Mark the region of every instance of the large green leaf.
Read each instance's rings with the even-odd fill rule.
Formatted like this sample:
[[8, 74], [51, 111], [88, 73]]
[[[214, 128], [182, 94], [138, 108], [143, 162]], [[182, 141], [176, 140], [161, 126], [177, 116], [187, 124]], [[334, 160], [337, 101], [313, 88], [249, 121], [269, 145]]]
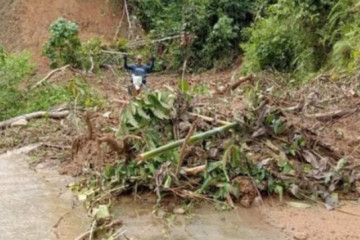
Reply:
[[125, 113], [126, 121], [134, 127], [137, 128], [139, 128], [139, 124], [136, 120], [131, 112], [132, 111], [125, 111]]
[[158, 109], [151, 109], [151, 110], [156, 117], [162, 120], [167, 119], [169, 118], [160, 110]]
[[150, 120], [150, 116], [142, 109], [144, 108], [138, 107], [137, 110], [137, 114], [141, 117], [147, 120]]

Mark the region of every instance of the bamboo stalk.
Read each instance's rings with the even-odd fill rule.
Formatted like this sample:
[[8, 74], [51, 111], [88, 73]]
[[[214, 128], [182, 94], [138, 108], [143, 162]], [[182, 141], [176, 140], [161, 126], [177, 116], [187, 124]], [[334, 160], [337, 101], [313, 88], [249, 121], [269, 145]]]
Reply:
[[[138, 156], [138, 162], [140, 163], [144, 161], [152, 158], [169, 150], [179, 147], [183, 145], [186, 139], [182, 139], [177, 141], [169, 143], [160, 147], [147, 152], [143, 153]], [[198, 141], [204, 139], [231, 129], [235, 128], [238, 124], [237, 122], [233, 122], [223, 126], [215, 128], [206, 132], [201, 133], [194, 135], [189, 139], [189, 143], [193, 143]]]
[[214, 121], [222, 125], [227, 125], [231, 123], [226, 121], [221, 120], [206, 116], [202, 115], [196, 113], [188, 112], [189, 115], [194, 117], [198, 117], [206, 121], [210, 122], [214, 122]]
[[186, 157], [186, 149], [189, 144], [188, 144], [191, 137], [194, 133], [196, 130], [197, 125], [198, 121], [195, 121], [192, 125], [185, 139], [184, 144], [183, 144], [179, 155], [178, 164], [176, 170], [176, 177], [179, 174], [181, 166], [182, 166], [184, 158]]

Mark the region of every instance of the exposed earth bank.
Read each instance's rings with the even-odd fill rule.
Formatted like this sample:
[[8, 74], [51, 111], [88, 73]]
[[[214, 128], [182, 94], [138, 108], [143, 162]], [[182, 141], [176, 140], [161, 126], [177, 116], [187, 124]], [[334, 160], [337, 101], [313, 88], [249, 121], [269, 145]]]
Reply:
[[[0, 0], [0, 41], [10, 52], [26, 50], [31, 52], [38, 64], [42, 62], [46, 63], [46, 59], [41, 57], [41, 48], [49, 36], [48, 28], [57, 18], [63, 17], [78, 23], [80, 28], [80, 37], [85, 40], [96, 37], [99, 37], [106, 41], [112, 40], [116, 33], [123, 11], [123, 7], [114, 1], [94, 0], [67, 0], [69, 1], [57, 0], [48, 1], [40, 0]], [[123, 21], [122, 25], [118, 32], [118, 37], [126, 37], [128, 32], [127, 25], [127, 21]]]

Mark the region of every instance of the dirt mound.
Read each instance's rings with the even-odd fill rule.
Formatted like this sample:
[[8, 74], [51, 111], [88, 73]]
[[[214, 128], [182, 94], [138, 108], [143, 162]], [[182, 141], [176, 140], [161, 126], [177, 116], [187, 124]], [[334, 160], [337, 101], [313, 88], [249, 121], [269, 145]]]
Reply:
[[[78, 23], [80, 27], [80, 38], [87, 39], [94, 37], [102, 37], [105, 41], [113, 38], [117, 30], [118, 24], [123, 12], [123, 7], [114, 1], [100, 0], [70, 0], [66, 1], [60, 0], [45, 1], [41, 0], [0, 0], [0, 42], [10, 51], [15, 51], [28, 50], [32, 52], [37, 60], [41, 57], [41, 49], [49, 34], [48, 29], [50, 24], [59, 17], [64, 17]], [[127, 23], [125, 20], [119, 32], [119, 36], [126, 36], [128, 29]]]

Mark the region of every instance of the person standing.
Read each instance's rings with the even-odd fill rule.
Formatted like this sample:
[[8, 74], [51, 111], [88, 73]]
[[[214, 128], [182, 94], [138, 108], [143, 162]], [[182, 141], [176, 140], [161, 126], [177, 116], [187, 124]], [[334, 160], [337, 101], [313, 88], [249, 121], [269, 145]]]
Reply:
[[[151, 60], [151, 64], [149, 65], [143, 64], [143, 59], [141, 55], [136, 56], [136, 63], [132, 64], [128, 64], [127, 61], [127, 57], [125, 54], [124, 59], [124, 67], [126, 70], [130, 70], [132, 75], [131, 78], [131, 82], [136, 91], [137, 94], [139, 94], [142, 88], [146, 88], [147, 79], [146, 78], [148, 73], [152, 72], [154, 67], [155, 61], [155, 59], [152, 55]], [[132, 95], [132, 91], [129, 91], [130, 89], [128, 88], [129, 93], [130, 94]]]

